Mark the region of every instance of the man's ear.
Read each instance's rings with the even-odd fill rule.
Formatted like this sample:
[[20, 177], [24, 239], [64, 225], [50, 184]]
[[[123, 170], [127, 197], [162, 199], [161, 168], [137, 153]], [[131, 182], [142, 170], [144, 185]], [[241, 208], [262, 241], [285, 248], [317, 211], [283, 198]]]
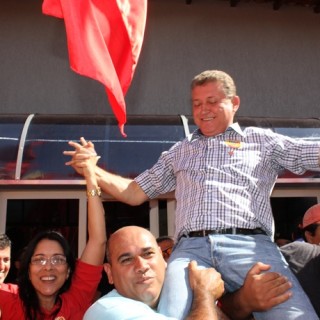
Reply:
[[309, 231], [305, 231], [305, 237], [308, 243], [314, 244], [313, 239], [315, 237], [313, 237], [311, 232]]
[[233, 107], [233, 112], [236, 113], [240, 106], [240, 97], [238, 96], [234, 96], [231, 101], [232, 101]]
[[104, 271], [106, 272], [108, 279], [109, 284], [114, 284], [112, 274], [111, 265], [109, 263], [105, 263], [104, 266]]

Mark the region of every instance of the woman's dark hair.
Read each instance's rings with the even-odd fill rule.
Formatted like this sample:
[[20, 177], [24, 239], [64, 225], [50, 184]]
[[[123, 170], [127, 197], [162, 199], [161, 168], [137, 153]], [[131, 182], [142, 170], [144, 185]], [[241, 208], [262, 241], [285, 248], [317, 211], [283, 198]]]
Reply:
[[35, 249], [39, 242], [45, 239], [55, 241], [59, 243], [63, 249], [64, 253], [66, 257], [68, 266], [70, 271], [70, 274], [68, 278], [60, 289], [57, 295], [57, 299], [59, 299], [59, 295], [66, 291], [70, 288], [72, 277], [75, 267], [75, 259], [70, 247], [66, 239], [58, 231], [43, 231], [39, 233], [31, 240], [27, 246], [22, 258], [17, 280], [19, 287], [19, 295], [23, 303], [25, 311], [25, 320], [36, 320], [38, 315], [41, 314], [40, 304], [35, 290], [30, 280], [29, 275], [29, 267], [31, 259], [34, 253]]

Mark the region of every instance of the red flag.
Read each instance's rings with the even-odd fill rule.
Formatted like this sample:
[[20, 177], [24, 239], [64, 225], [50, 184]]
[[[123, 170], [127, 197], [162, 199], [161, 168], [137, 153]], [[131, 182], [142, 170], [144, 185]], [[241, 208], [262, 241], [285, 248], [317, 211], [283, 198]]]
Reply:
[[99, 81], [104, 85], [113, 111], [118, 121], [121, 133], [125, 137], [124, 128], [126, 121], [126, 107], [124, 97], [131, 83], [141, 50], [146, 22], [147, 0], [43, 0], [42, 13], [64, 19], [66, 28], [70, 65], [75, 72]]

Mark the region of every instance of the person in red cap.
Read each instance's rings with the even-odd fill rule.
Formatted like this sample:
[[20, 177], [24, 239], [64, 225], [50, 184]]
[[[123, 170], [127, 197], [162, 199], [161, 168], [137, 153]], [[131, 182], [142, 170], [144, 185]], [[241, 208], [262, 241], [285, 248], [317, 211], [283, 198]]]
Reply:
[[302, 225], [303, 237], [306, 242], [313, 244], [319, 245], [320, 243], [320, 227], [319, 229], [320, 223], [320, 204], [316, 204], [308, 209], [305, 213], [303, 218]]
[[304, 241], [295, 241], [289, 244], [282, 246], [280, 249], [294, 274], [296, 275], [302, 287], [308, 296], [320, 319], [320, 287], [317, 285], [320, 281], [320, 208], [320, 204], [316, 204], [308, 209], [305, 213], [302, 221], [301, 230]]

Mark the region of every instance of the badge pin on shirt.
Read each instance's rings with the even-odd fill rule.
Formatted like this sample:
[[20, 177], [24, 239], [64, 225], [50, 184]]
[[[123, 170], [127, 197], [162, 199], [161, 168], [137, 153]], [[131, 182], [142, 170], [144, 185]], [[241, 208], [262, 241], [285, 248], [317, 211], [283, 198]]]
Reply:
[[241, 141], [237, 140], [226, 140], [225, 143], [228, 148], [229, 146], [229, 152], [228, 152], [230, 156], [233, 156], [235, 149], [239, 149], [241, 146]]

